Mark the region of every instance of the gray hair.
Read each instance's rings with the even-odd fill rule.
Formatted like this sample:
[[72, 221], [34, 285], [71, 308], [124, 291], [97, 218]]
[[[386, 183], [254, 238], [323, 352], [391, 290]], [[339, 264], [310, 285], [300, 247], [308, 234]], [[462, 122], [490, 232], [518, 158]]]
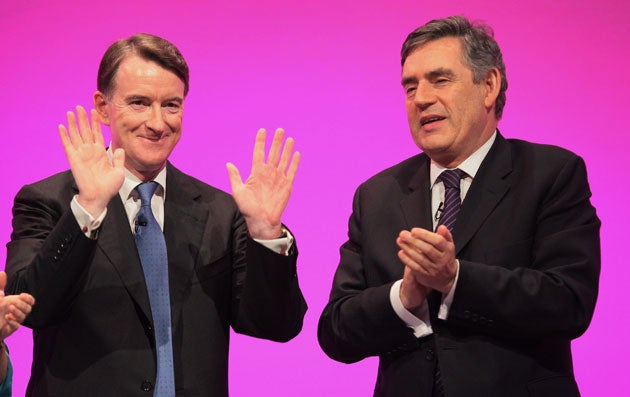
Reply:
[[481, 82], [494, 67], [500, 71], [501, 81], [500, 91], [495, 103], [495, 114], [497, 119], [501, 119], [506, 100], [506, 91], [508, 87], [505, 68], [501, 51], [493, 36], [493, 30], [488, 26], [479, 22], [472, 23], [463, 16], [451, 16], [447, 18], [433, 20], [411, 32], [407, 37], [401, 49], [401, 65], [404, 65], [406, 59], [413, 50], [431, 41], [447, 37], [456, 37], [460, 39], [464, 50], [463, 61], [473, 72], [473, 80], [475, 84]]

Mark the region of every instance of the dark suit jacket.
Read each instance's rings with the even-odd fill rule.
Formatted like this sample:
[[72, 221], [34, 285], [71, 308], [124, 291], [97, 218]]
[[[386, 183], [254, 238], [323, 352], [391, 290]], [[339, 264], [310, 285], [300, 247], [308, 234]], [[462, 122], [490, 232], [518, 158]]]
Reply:
[[416, 227], [432, 230], [429, 177], [430, 158], [420, 154], [374, 176], [357, 189], [349, 224], [349, 239], [341, 248], [341, 260], [334, 279], [330, 300], [320, 319], [318, 336], [321, 347], [333, 359], [349, 363], [371, 356], [380, 356], [378, 376], [374, 395], [379, 396], [430, 396], [436, 356], [439, 363], [447, 397], [494, 396], [579, 396], [573, 374], [570, 343], [587, 329], [595, 306], [600, 266], [599, 221], [589, 201], [590, 194], [584, 162], [577, 156], [561, 148], [505, 139], [500, 134], [482, 163], [464, 201], [453, 231], [457, 257], [460, 262], [459, 278], [447, 321], [438, 320], [436, 314], [441, 295], [434, 291], [429, 296], [430, 318], [435, 334], [418, 340], [393, 310], [388, 296], [394, 281], [402, 278], [404, 267], [397, 257], [396, 237], [401, 230]]
[[[156, 374], [156, 357], [149, 300], [142, 269], [123, 204], [118, 195], [112, 198], [97, 240], [87, 239], [70, 211], [69, 202], [77, 192], [71, 173], [67, 171], [23, 188], [16, 197], [13, 212], [13, 231], [8, 248], [9, 293], [29, 292], [36, 298], [36, 305], [24, 324], [34, 330], [34, 351], [32, 372], [27, 394], [31, 396], [151, 396]], [[296, 273], [296, 250], [289, 256], [279, 255], [253, 241], [247, 234], [246, 225], [231, 196], [182, 173], [169, 164], [167, 170], [167, 189], [164, 230], [168, 253], [176, 387], [178, 396], [227, 396], [229, 326], [241, 333], [277, 341], [288, 341], [300, 332], [306, 305], [299, 288]]]

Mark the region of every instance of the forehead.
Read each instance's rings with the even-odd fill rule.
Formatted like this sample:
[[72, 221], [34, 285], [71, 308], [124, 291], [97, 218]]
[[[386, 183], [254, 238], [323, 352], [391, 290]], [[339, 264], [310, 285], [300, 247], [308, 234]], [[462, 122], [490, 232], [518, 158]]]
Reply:
[[114, 93], [125, 95], [131, 91], [150, 91], [163, 92], [168, 91], [170, 95], [177, 94], [183, 98], [184, 87], [184, 83], [176, 74], [154, 62], [135, 55], [131, 55], [122, 60], [116, 73], [114, 80], [113, 89]]
[[452, 70], [463, 67], [468, 69], [463, 60], [463, 46], [460, 39], [456, 37], [446, 37], [427, 42], [411, 51], [405, 60], [402, 71], [403, 76], [407, 75], [420, 73], [421, 74], [428, 73], [434, 70], [447, 68]]

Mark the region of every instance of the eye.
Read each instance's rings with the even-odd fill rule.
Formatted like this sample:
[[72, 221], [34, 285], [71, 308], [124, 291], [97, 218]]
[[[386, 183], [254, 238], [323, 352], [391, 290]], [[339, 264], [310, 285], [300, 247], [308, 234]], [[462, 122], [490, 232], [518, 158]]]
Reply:
[[129, 105], [130, 107], [135, 110], [142, 110], [149, 106], [149, 105], [148, 101], [141, 99], [135, 99], [131, 101], [130, 100]]
[[412, 96], [415, 94], [417, 87], [418, 86], [413, 85], [411, 86], [409, 86], [405, 87], [405, 92], [407, 96]]
[[176, 113], [180, 112], [181, 108], [181, 104], [178, 102], [168, 102], [162, 106], [168, 113]]

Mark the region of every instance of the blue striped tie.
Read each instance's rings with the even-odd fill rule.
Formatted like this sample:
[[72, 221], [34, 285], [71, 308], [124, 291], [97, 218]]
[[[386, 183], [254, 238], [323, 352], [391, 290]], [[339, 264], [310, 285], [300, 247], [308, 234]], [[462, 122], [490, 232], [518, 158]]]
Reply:
[[442, 181], [445, 187], [445, 192], [444, 209], [439, 219], [438, 226], [443, 224], [452, 232], [459, 213], [461, 204], [460, 181], [464, 172], [458, 169], [446, 170], [441, 173], [439, 177]]
[[136, 188], [141, 200], [141, 208], [135, 219], [135, 239], [142, 266], [149, 295], [157, 353], [157, 376], [154, 397], [170, 397], [175, 396], [175, 388], [173, 362], [171, 321], [167, 250], [164, 235], [151, 209], [151, 199], [158, 185], [155, 181], [138, 184]]

